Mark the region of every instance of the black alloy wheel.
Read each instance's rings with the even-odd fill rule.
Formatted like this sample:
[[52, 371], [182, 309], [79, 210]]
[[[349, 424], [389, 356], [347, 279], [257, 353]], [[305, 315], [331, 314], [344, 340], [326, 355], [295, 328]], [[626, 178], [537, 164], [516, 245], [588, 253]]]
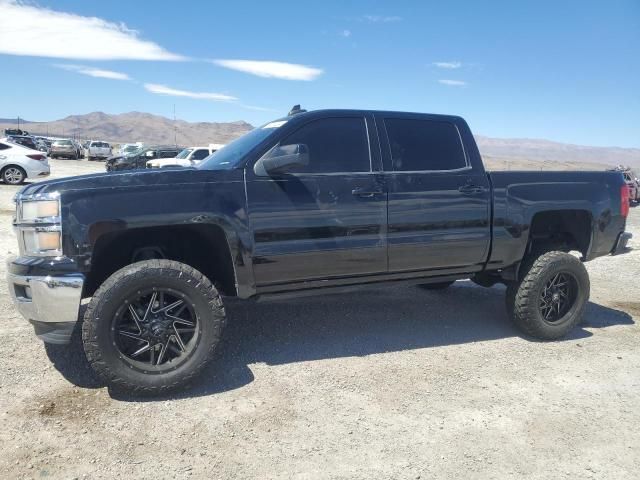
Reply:
[[566, 314], [570, 311], [576, 300], [577, 296], [577, 281], [573, 275], [569, 272], [559, 272], [552, 277], [546, 284], [541, 293], [540, 298], [540, 312], [544, 320], [551, 324], [561, 321]]
[[144, 372], [174, 370], [187, 359], [197, 346], [200, 335], [199, 321], [192, 307], [193, 303], [186, 295], [169, 288], [152, 288], [151, 290], [136, 292], [125, 300], [114, 316], [112, 330], [113, 340], [124, 361], [132, 367]]

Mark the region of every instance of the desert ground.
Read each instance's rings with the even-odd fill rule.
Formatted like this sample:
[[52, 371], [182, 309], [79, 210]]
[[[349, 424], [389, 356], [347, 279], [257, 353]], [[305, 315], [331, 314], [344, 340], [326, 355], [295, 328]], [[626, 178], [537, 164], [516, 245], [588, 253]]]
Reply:
[[[333, 478], [465, 478], [612, 478], [627, 479], [640, 477], [640, 234], [640, 208], [632, 208], [627, 227], [635, 236], [628, 254], [587, 262], [592, 284], [591, 299], [582, 325], [563, 341], [539, 342], [521, 336], [504, 313], [504, 287], [482, 288], [461, 280], [445, 292], [428, 292], [412, 286], [387, 287], [353, 294], [316, 297], [272, 303], [228, 304], [229, 324], [217, 360], [194, 387], [169, 398], [133, 398], [109, 390], [91, 373], [79, 346], [46, 346], [35, 337], [31, 327], [14, 309], [7, 291], [4, 272], [0, 272], [0, 359], [0, 471], [3, 478]], [[0, 252], [16, 251], [11, 225], [15, 187], [0, 184]], [[101, 171], [104, 165], [95, 161], [52, 161], [54, 177]]]

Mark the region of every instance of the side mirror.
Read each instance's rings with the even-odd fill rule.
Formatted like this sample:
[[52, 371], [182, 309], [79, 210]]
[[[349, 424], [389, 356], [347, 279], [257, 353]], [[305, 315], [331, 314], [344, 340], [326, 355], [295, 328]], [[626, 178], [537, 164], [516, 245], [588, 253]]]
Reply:
[[148, 151], [145, 153], [145, 157], [149, 158], [153, 158], [154, 156], [154, 152], [150, 151]]
[[254, 173], [258, 176], [271, 176], [285, 173], [289, 170], [296, 167], [303, 167], [309, 165], [309, 160], [308, 147], [304, 144], [293, 144], [289, 145], [276, 145], [254, 164]]

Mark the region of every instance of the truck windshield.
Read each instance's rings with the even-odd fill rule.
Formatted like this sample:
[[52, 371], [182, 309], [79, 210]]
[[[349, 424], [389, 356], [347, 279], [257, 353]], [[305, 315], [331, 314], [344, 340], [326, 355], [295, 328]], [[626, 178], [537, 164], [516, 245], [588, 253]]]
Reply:
[[237, 166], [249, 152], [279, 128], [286, 123], [286, 120], [281, 120], [268, 123], [249, 132], [218, 150], [204, 159], [196, 168], [207, 170], [230, 170]]
[[180, 159], [184, 159], [187, 158], [192, 151], [194, 149], [188, 148], [184, 149], [174, 158]]
[[143, 147], [137, 147], [132, 150], [125, 150], [124, 156], [128, 157], [132, 157], [137, 155], [143, 152], [145, 148]]

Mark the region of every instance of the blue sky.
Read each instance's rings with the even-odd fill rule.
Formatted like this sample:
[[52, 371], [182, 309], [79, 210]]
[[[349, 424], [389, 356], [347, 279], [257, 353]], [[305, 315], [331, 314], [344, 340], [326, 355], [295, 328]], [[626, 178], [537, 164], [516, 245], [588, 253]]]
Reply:
[[362, 1], [272, 2], [42, 0], [26, 3], [0, 0], [0, 118], [18, 116], [39, 122], [92, 111], [121, 113], [135, 110], [172, 117], [174, 103], [178, 117], [190, 121], [218, 121], [245, 120], [256, 125], [282, 115], [296, 102], [307, 108], [370, 108], [464, 115], [476, 133], [496, 137], [542, 138], [585, 145], [640, 147], [640, 0], [578, 1]]

